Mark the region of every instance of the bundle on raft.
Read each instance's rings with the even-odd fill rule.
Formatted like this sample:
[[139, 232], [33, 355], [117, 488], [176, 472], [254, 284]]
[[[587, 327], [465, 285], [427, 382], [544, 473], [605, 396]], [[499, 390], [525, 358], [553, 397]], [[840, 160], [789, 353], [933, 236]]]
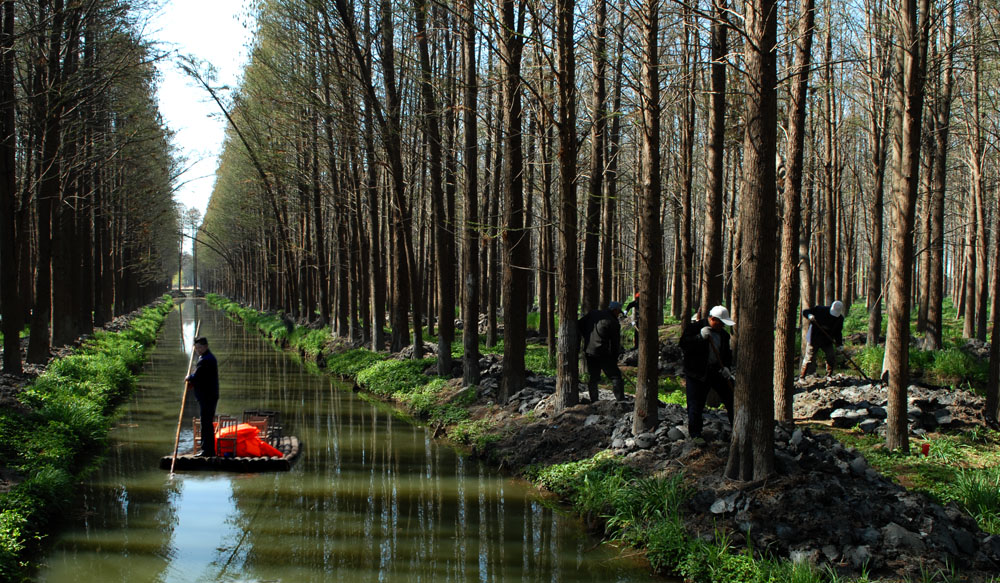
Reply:
[[278, 414], [274, 412], [245, 411], [242, 422], [231, 416], [217, 416], [214, 422], [216, 456], [207, 457], [194, 455], [200, 448], [200, 419], [194, 417], [192, 424], [194, 440], [192, 449], [184, 454], [164, 456], [160, 461], [160, 468], [170, 470], [172, 465], [175, 470], [208, 470], [250, 472], [273, 471], [287, 471], [300, 453], [301, 447], [299, 440], [294, 436], [283, 436]]

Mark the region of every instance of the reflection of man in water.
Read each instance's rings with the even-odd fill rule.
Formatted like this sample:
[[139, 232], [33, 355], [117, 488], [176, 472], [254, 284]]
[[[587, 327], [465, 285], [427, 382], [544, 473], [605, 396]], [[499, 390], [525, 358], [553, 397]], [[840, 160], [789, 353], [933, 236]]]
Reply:
[[199, 403], [200, 409], [202, 440], [202, 450], [196, 453], [197, 456], [211, 457], [215, 455], [214, 430], [214, 420], [216, 408], [219, 397], [219, 385], [217, 360], [208, 347], [207, 339], [202, 336], [194, 340], [194, 350], [199, 356], [194, 372], [186, 378], [186, 387], [194, 389], [195, 396]]

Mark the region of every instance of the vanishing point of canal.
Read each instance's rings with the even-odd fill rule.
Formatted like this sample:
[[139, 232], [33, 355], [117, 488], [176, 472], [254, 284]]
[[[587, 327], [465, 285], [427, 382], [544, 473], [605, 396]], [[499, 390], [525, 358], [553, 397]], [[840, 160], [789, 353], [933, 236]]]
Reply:
[[[587, 534], [580, 521], [551, 506], [537, 490], [433, 440], [427, 430], [397, 418], [389, 408], [371, 404], [327, 376], [310, 372], [292, 357], [272, 348], [265, 340], [199, 300], [188, 300], [168, 316], [131, 400], [112, 433], [108, 459], [82, 486], [72, 523], [57, 535], [37, 577], [43, 582], [329, 582], [632, 582], [656, 580], [646, 567]], [[172, 452], [184, 375], [197, 321], [219, 361], [221, 387], [220, 414], [240, 415], [244, 409], [280, 410], [286, 433], [300, 437], [304, 452], [289, 472], [248, 474], [161, 471], [158, 459]], [[193, 397], [187, 400], [180, 450], [191, 446], [190, 418], [198, 413]]]

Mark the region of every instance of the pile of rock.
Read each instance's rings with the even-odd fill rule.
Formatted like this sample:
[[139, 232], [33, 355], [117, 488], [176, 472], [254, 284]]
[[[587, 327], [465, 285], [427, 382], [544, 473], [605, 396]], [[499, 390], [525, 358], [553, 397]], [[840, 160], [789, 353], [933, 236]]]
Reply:
[[[849, 377], [839, 375], [823, 384], [808, 380], [794, 396], [793, 410], [796, 418], [832, 422], [834, 427], [848, 428], [857, 427], [867, 433], [885, 434], [888, 402], [888, 390], [885, 385], [863, 383]], [[912, 435], [923, 436], [929, 431], [954, 430], [985, 422], [983, 416], [984, 400], [971, 392], [911, 385], [907, 390], [909, 430]]]

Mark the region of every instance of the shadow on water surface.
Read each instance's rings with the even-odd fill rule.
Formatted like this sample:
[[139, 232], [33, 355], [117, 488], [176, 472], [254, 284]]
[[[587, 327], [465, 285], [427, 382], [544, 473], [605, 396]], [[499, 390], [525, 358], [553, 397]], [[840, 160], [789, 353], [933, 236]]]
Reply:
[[[574, 582], [579, 581], [626, 582], [655, 580], [644, 563], [630, 560], [587, 534], [578, 520], [552, 508], [530, 485], [510, 478], [431, 439], [427, 430], [399, 420], [388, 409], [365, 402], [328, 377], [307, 372], [303, 366], [200, 300], [188, 300], [167, 319], [131, 402], [125, 408], [113, 435], [107, 462], [81, 488], [79, 512], [55, 541], [37, 577], [42, 582], [190, 582], [194, 581], [373, 582]], [[220, 364], [220, 413], [237, 414], [248, 408], [280, 410], [287, 429], [304, 442], [304, 453], [290, 472], [265, 474], [169, 473], [157, 468], [159, 458], [172, 451], [184, 374], [198, 320]], [[190, 418], [198, 413], [195, 401], [187, 399], [180, 451], [192, 445]]]

